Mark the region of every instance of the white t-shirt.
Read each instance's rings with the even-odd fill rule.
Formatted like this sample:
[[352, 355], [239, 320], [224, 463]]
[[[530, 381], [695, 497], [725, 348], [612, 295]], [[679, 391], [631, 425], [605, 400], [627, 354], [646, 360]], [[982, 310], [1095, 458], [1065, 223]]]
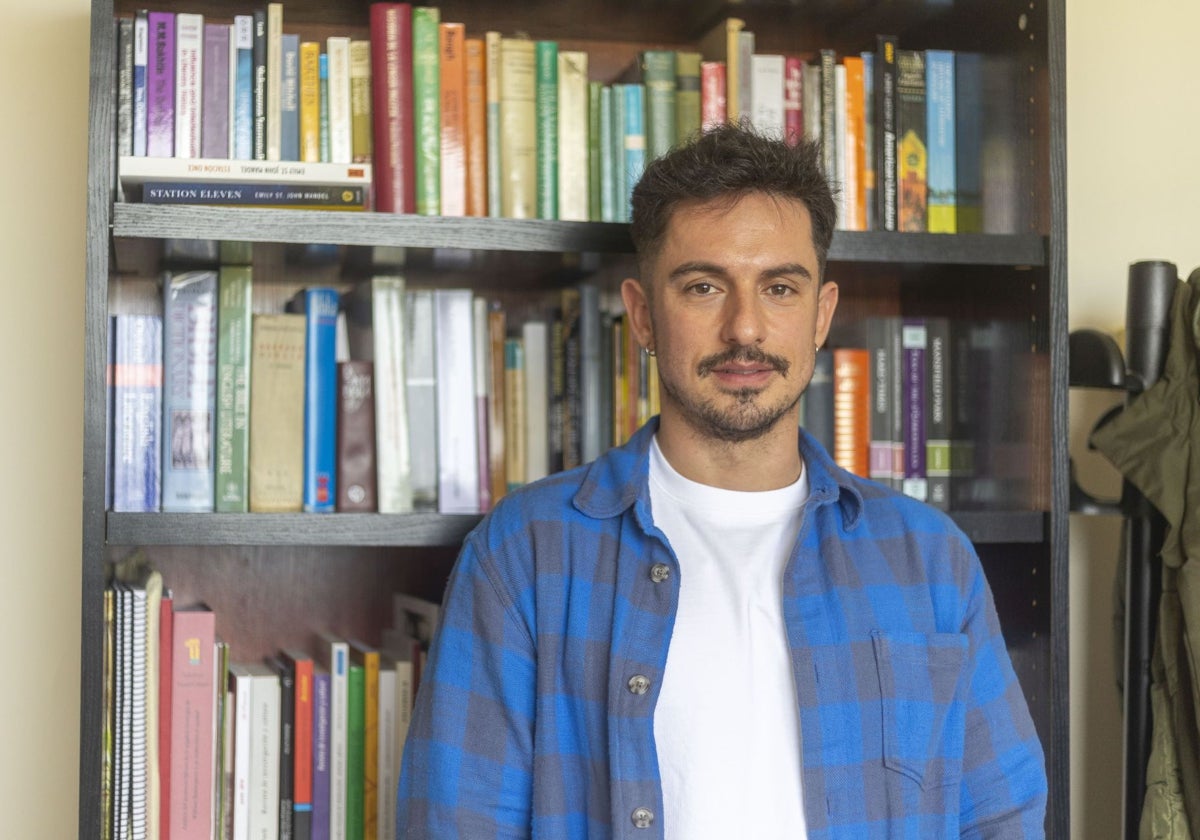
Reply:
[[765, 492], [729, 491], [697, 483], [680, 476], [665, 460], [656, 441], [652, 447], [649, 482], [653, 520], [669, 539], [680, 565], [680, 598], [663, 681], [654, 714], [654, 731], [664, 795], [664, 824], [667, 840], [805, 838], [797, 700], [782, 611], [782, 574], [798, 533], [809, 490], [806, 470], [792, 486]]

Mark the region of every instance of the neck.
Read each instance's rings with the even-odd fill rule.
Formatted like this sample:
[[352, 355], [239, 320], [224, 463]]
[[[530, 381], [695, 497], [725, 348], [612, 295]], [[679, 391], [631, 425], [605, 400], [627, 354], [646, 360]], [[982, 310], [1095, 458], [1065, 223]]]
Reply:
[[692, 481], [724, 489], [748, 492], [773, 490], [788, 486], [799, 478], [803, 464], [799, 451], [797, 418], [789, 412], [765, 434], [752, 440], [735, 442], [717, 440], [665, 415], [661, 417], [657, 437], [663, 456], [678, 473]]

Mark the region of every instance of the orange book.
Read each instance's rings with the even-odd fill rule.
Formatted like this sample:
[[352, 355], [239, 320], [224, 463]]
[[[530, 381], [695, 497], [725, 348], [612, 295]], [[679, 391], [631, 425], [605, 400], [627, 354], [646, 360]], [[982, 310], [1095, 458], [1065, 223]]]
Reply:
[[465, 93], [466, 97], [465, 132], [466, 216], [488, 216], [487, 130], [486, 57], [483, 38], [466, 38], [465, 43]]
[[870, 387], [871, 375], [869, 350], [856, 348], [838, 348], [833, 351], [834, 376], [834, 460], [838, 465], [859, 476], [867, 477], [869, 472], [870, 422]]
[[848, 212], [846, 221], [848, 229], [858, 231], [866, 230], [866, 159], [864, 65], [861, 56], [847, 56], [843, 58], [846, 77], [846, 152], [845, 157], [847, 169], [853, 169], [854, 179], [847, 177], [843, 182], [845, 187], [853, 190], [853, 194], [845, 197], [845, 206]]
[[465, 28], [463, 23], [443, 22], [439, 24], [440, 88], [440, 152], [441, 216], [462, 216], [466, 214], [466, 85]]

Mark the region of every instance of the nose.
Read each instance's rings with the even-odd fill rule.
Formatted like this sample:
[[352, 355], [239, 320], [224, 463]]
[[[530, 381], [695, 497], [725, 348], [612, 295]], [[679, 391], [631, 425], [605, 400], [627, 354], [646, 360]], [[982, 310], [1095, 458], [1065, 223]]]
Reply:
[[765, 336], [765, 324], [762, 303], [754, 291], [736, 288], [728, 294], [724, 308], [722, 330], [722, 340], [734, 346], [749, 346], [761, 342]]

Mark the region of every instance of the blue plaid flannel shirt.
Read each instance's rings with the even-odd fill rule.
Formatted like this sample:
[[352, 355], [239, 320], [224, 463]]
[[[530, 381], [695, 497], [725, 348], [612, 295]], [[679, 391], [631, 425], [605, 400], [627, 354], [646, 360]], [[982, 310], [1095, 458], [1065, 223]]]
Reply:
[[[507, 496], [467, 538], [448, 585], [438, 633], [424, 672], [404, 754], [398, 801], [398, 836], [410, 838], [662, 838], [664, 828], [662, 795], [653, 730], [653, 714], [673, 626], [682, 569], [651, 517], [648, 489], [648, 451], [658, 421], [652, 421], [623, 446], [578, 469], [551, 477]], [[1004, 644], [989, 588], [969, 540], [942, 513], [839, 469], [803, 430], [798, 443], [808, 469], [811, 493], [796, 546], [786, 570], [784, 611], [797, 692], [802, 741], [804, 806], [809, 838], [1042, 838], [1047, 789], [1043, 753]]]

